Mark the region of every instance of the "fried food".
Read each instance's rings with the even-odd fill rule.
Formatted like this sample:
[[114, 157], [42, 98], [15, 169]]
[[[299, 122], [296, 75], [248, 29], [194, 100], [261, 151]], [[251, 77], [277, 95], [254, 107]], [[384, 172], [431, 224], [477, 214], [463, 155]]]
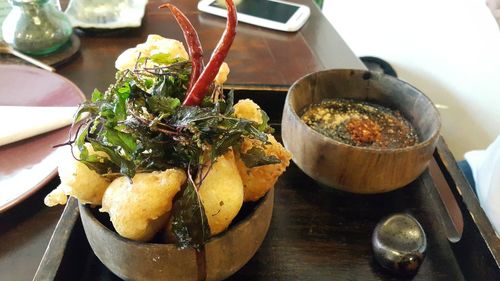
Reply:
[[[138, 45], [136, 47], [125, 50], [116, 60], [115, 65], [116, 69], [121, 70], [127, 69], [132, 70], [136, 67], [136, 63], [139, 56], [144, 57], [149, 57], [160, 54], [169, 54], [173, 58], [178, 58], [188, 60], [189, 56], [181, 42], [177, 40], [165, 38], [156, 34], [148, 35], [146, 42]], [[151, 67], [155, 64], [152, 62], [148, 62], [148, 67]]]
[[[280, 159], [282, 163], [261, 166], [252, 168], [248, 168], [240, 158], [236, 156], [236, 162], [240, 176], [244, 184], [244, 201], [256, 201], [267, 193], [275, 184], [278, 178], [285, 170], [288, 165], [292, 155], [269, 133], [268, 138], [269, 144], [264, 144], [260, 141], [252, 139], [244, 139], [240, 149], [243, 153], [255, 146], [262, 147], [267, 156], [272, 155]], [[263, 122], [262, 113], [260, 107], [256, 103], [249, 99], [243, 99], [234, 105], [235, 113], [236, 117], [250, 120], [260, 124]]]
[[289, 164], [292, 155], [279, 143], [276, 140], [271, 134], [268, 134], [268, 138], [269, 144], [264, 144], [258, 140], [250, 139], [244, 139], [244, 140], [241, 146], [241, 151], [245, 152], [249, 150], [254, 146], [262, 147], [266, 155], [272, 155], [281, 160], [282, 163], [265, 165], [252, 168], [248, 168], [241, 159], [237, 156], [236, 164], [244, 186], [244, 201], [256, 201], [267, 193], [275, 184], [278, 178], [286, 169]]
[[254, 102], [250, 99], [244, 99], [239, 101], [234, 105], [234, 107], [235, 113], [234, 113], [237, 118], [241, 118], [253, 121], [259, 124], [261, 124], [263, 121], [261, 110], [259, 106]]
[[223, 85], [227, 79], [228, 75], [229, 75], [230, 71], [228, 64], [225, 62], [223, 62], [214, 80], [215, 83], [219, 85]]
[[122, 236], [129, 239], [139, 241], [149, 241], [167, 222], [172, 205], [172, 200], [186, 180], [186, 175], [184, 171], [179, 169], [169, 169], [161, 172], [141, 173], [135, 175], [131, 181], [126, 177], [120, 177], [114, 180], [109, 186], [104, 194], [100, 211], [109, 213], [113, 225], [117, 232]]
[[199, 189], [199, 193], [208, 221], [212, 235], [215, 235], [225, 230], [238, 213], [243, 203], [243, 185], [242, 180], [238, 172], [233, 151], [229, 151], [224, 155], [217, 158], [216, 162], [202, 171], [202, 176], [208, 172]]
[[58, 186], [58, 187], [50, 192], [44, 199], [44, 204], [49, 207], [52, 207], [58, 205], [65, 205], [67, 202], [67, 196], [64, 192], [62, 186]]
[[[101, 205], [100, 211], [108, 213], [115, 230], [120, 236], [137, 241], [149, 241], [164, 227], [167, 241], [177, 242], [180, 249], [189, 246], [197, 248], [207, 242], [207, 226], [213, 236], [227, 229], [242, 207], [245, 198], [256, 200], [270, 189], [289, 163], [289, 154], [270, 136], [270, 142], [261, 142], [271, 130], [266, 113], [251, 99], [242, 100], [233, 106], [233, 95], [223, 95], [223, 85], [231, 69], [224, 61], [236, 34], [237, 14], [233, 1], [226, 1], [228, 13], [226, 27], [204, 71], [202, 48], [196, 31], [185, 15], [170, 3], [160, 6], [169, 8], [181, 28], [188, 47], [189, 55], [181, 42], [156, 35], [149, 35], [146, 42], [124, 51], [116, 60], [116, 80], [104, 93], [96, 89], [92, 94], [92, 101], [81, 104], [75, 117], [74, 124], [84, 120], [68, 144], [79, 148], [87, 142], [109, 154], [89, 158], [85, 149], [80, 163], [74, 159], [65, 162], [60, 168], [61, 185], [44, 199], [49, 206], [66, 203], [68, 194], [77, 197], [80, 202]], [[273, 155], [283, 160], [280, 164], [250, 169], [237, 158], [240, 152], [249, 166], [278, 162]], [[179, 168], [158, 171], [173, 165]], [[187, 179], [189, 174], [189, 185], [185, 184]]]
[[[63, 198], [64, 196], [69, 195], [74, 197], [84, 204], [101, 205], [101, 203], [104, 192], [110, 183], [107, 179], [89, 168], [84, 164], [75, 159], [71, 153], [66, 153], [59, 166], [58, 165], [58, 170], [61, 182], [60, 186], [47, 195], [43, 202], [48, 206], [54, 206], [58, 204], [64, 205], [67, 199]], [[103, 152], [95, 152], [89, 144], [88, 146], [89, 154], [96, 154], [106, 158], [108, 156]]]

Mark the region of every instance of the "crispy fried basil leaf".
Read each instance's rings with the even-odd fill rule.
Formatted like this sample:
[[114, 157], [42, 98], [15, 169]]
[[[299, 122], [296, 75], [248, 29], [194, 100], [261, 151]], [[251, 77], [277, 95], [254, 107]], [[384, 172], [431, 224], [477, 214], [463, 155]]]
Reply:
[[127, 154], [131, 154], [135, 153], [137, 148], [136, 139], [130, 134], [129, 134], [109, 128], [108, 129], [104, 131], [104, 136], [109, 144], [123, 148], [124, 150]]
[[157, 53], [159, 54], [152, 55], [150, 58], [152, 61], [158, 64], [167, 65], [177, 62], [177, 59], [173, 58], [172, 57], [170, 54], [164, 53]]
[[226, 99], [225, 102], [224, 115], [230, 116], [231, 115], [234, 113], [234, 90], [231, 90], [228, 94]]
[[111, 162], [109, 165], [110, 171], [107, 172], [118, 172], [123, 175], [127, 176], [132, 179], [136, 172], [134, 163], [130, 160], [124, 159], [118, 152], [113, 149], [113, 147], [107, 146], [95, 141], [90, 141], [91, 144], [95, 151], [103, 151], [109, 156], [109, 160], [106, 160], [108, 163]]
[[190, 180], [188, 183], [181, 196], [174, 203], [172, 210], [172, 230], [176, 238], [178, 247], [182, 249], [189, 247], [192, 247], [199, 250], [200, 248], [210, 236], [210, 230], [205, 212], [197, 191], [194, 185]]
[[279, 158], [278, 158], [273, 155], [266, 155], [263, 149], [256, 147], [252, 147], [252, 148], [244, 153], [240, 153], [240, 157], [246, 166], [249, 168], [266, 165], [273, 164], [277, 164], [281, 162]]
[[194, 122], [204, 120], [208, 120], [212, 118], [216, 118], [218, 114], [214, 112], [208, 108], [203, 108], [192, 106], [184, 106], [180, 107], [170, 119], [168, 123], [176, 127], [186, 127]]
[[115, 104], [114, 109], [113, 111], [118, 121], [119, 120], [125, 120], [126, 118], [126, 101], [128, 98], [131, 92], [131, 88], [129, 84], [125, 83], [126, 84], [121, 85], [121, 87], [117, 88], [116, 93], [117, 100]]
[[260, 110], [263, 122], [258, 126], [258, 129], [263, 132], [270, 133], [270, 134], [274, 133], [274, 129], [270, 126], [269, 125], [270, 118], [269, 117], [265, 111], [261, 109], [258, 110]]
[[[233, 146], [240, 143], [243, 136], [250, 136], [259, 139], [264, 142], [267, 141], [267, 136], [253, 127], [254, 122], [244, 119], [226, 119], [221, 123], [227, 128], [224, 133], [220, 133], [220, 136], [214, 140], [213, 138], [207, 137], [207, 143], [211, 144], [213, 148], [212, 151], [212, 159], [224, 154]], [[210, 124], [205, 124], [209, 129], [211, 126]]]
[[104, 94], [97, 89], [94, 89], [93, 94], [92, 92], [91, 100], [92, 102], [96, 102], [102, 100], [104, 95], [102, 95]]
[[[105, 174], [110, 172], [113, 170], [118, 171], [118, 167], [108, 159], [99, 155], [95, 154], [90, 154], [89, 150], [85, 144], [86, 137], [88, 133], [88, 127], [84, 127], [86, 128], [81, 129], [80, 133], [75, 143], [77, 148], [80, 152], [78, 159], [90, 169], [95, 171], [100, 174]], [[97, 150], [93, 147], [96, 152]]]
[[181, 104], [180, 100], [177, 98], [168, 97], [156, 95], [152, 96], [147, 99], [147, 104], [150, 110], [154, 113], [158, 114], [162, 114], [166, 116], [169, 116], [175, 112], [175, 111]]

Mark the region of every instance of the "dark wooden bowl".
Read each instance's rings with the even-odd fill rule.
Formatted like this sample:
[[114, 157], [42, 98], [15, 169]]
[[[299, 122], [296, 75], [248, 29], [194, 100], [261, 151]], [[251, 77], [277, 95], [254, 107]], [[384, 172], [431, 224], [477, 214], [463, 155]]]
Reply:
[[[405, 82], [391, 76], [362, 70], [353, 70], [340, 69], [316, 72], [302, 78], [293, 84], [288, 92], [284, 108], [282, 123], [282, 135], [284, 146], [292, 153], [294, 162], [309, 176], [322, 184], [349, 192], [360, 193], [376, 193], [387, 192], [404, 186], [416, 179], [425, 169], [435, 149], [439, 134], [440, 126], [440, 119], [438, 111], [430, 100], [417, 89]], [[351, 146], [334, 140], [315, 131], [309, 127], [300, 119], [299, 115], [305, 107], [313, 103], [318, 103], [327, 98], [337, 97], [363, 100], [379, 104], [390, 108], [399, 110], [405, 118], [409, 120], [416, 129], [420, 139], [419, 143], [410, 147], [399, 149], [377, 149]]]
[[244, 266], [257, 251], [264, 239], [270, 224], [274, 201], [274, 189], [271, 189], [244, 218], [233, 225], [226, 231], [210, 239], [199, 254], [192, 248], [180, 250], [173, 244], [142, 243], [123, 238], [100, 222], [88, 206], [80, 204], [79, 207], [85, 232], [92, 249], [101, 262], [120, 278], [127, 280], [174, 280], [178, 281], [191, 280], [222, 280], [228, 277]]

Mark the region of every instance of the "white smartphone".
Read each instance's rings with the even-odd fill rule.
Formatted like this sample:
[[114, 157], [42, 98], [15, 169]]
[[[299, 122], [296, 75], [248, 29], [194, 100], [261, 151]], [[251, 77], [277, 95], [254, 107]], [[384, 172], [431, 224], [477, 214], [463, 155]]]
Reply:
[[[306, 22], [310, 15], [310, 10], [307, 6], [299, 4], [278, 0], [235, 0], [238, 18], [239, 21], [267, 28], [283, 31], [293, 32], [299, 30]], [[198, 3], [198, 10], [219, 16], [226, 17], [227, 13], [224, 0], [203, 0]]]

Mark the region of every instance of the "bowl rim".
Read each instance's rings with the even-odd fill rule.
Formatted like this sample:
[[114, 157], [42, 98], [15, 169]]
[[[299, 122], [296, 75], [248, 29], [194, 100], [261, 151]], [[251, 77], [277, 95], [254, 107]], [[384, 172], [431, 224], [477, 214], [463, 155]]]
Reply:
[[[298, 120], [301, 127], [307, 127], [306, 132], [315, 136], [323, 139], [345, 148], [354, 148], [362, 151], [391, 154], [418, 150], [431, 144], [434, 143], [435, 139], [439, 137], [441, 129], [441, 117], [439, 112], [435, 105], [430, 98], [417, 88], [407, 82], [393, 76], [368, 70], [358, 69], [338, 68], [340, 69], [329, 69], [313, 72], [303, 76], [297, 80], [290, 86], [285, 99], [285, 108], [289, 108], [292, 118], [296, 121]], [[294, 88], [298, 87], [299, 84], [310, 77], [315, 76], [321, 73], [339, 73], [347, 71], [362, 73], [369, 73], [373, 76], [378, 76], [392, 80], [403, 83], [417, 92], [422, 95], [424, 99], [428, 102], [436, 113], [437, 117], [437, 127], [434, 133], [425, 140], [411, 146], [400, 148], [392, 148], [388, 149], [384, 148], [378, 148], [355, 146], [344, 143], [324, 135], [314, 130], [303, 121], [295, 110], [291, 105], [291, 93]], [[413, 122], [411, 126], [414, 126]]]
[[[177, 245], [173, 243], [161, 243], [149, 242], [137, 241], [133, 240], [120, 236], [117, 232], [110, 229], [104, 225], [94, 216], [90, 210], [89, 204], [83, 204], [78, 201], [79, 209], [84, 212], [85, 212], [87, 217], [95, 224], [113, 237], [121, 242], [127, 243], [136, 246], [151, 248], [163, 247], [170, 248], [178, 250], [191, 250], [196, 251], [196, 249], [189, 247], [181, 249], [177, 247]], [[215, 240], [222, 239], [225, 235], [230, 233], [241, 227], [245, 223], [249, 221], [255, 214], [257, 209], [262, 207], [264, 204], [270, 200], [274, 200], [274, 186], [262, 197], [258, 201], [252, 211], [245, 217], [229, 227], [224, 231], [216, 235], [209, 238], [205, 243], [206, 245]]]

